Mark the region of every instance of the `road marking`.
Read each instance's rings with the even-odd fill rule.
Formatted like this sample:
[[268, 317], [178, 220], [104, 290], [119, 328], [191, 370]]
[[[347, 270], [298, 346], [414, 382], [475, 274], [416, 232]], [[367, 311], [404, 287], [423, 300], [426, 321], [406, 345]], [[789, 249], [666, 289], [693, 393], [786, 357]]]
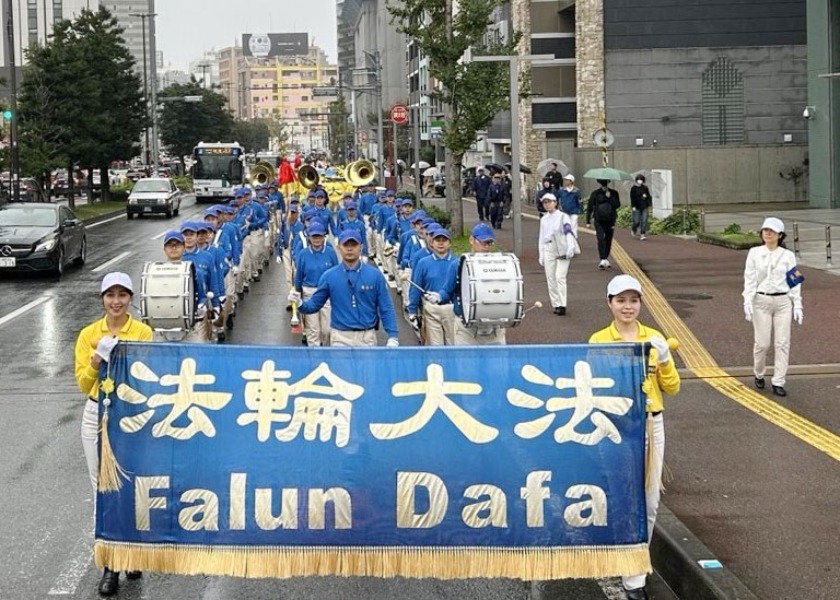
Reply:
[[27, 312], [32, 309], [49, 300], [52, 297], [45, 295], [31, 302], [0, 318], [0, 326]]
[[101, 271], [122, 260], [131, 254], [130, 250], [120, 254], [108, 261], [100, 265], [93, 269], [92, 268], [92, 272], [96, 273]]
[[689, 369], [698, 377], [710, 386], [754, 413], [834, 459], [840, 461], [840, 437], [779, 404], [768, 397], [760, 394], [736, 379], [719, 366], [705, 347], [672, 308], [662, 294], [620, 244], [613, 242], [612, 252], [622, 270], [638, 279], [643, 287], [645, 304], [666, 335], [677, 338], [680, 342], [678, 352]]
[[86, 229], [90, 229], [121, 219], [126, 219], [126, 214], [122, 213], [116, 216], [90, 225], [86, 225]]
[[75, 595], [77, 589], [80, 583], [90, 566], [91, 562], [91, 537], [81, 537], [76, 541], [70, 554], [71, 558], [64, 562], [61, 570], [53, 585], [47, 595], [54, 596], [68, 596]]

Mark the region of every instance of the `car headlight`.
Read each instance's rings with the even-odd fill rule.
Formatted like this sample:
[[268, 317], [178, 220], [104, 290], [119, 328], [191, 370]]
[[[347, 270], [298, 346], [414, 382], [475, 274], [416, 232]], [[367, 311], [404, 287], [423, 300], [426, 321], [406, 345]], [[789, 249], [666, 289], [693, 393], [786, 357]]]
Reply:
[[42, 251], [48, 251], [52, 250], [55, 246], [57, 242], [57, 238], [53, 237], [52, 238], [42, 241], [35, 247], [35, 252]]
[[135, 198], [129, 198], [128, 202], [132, 205], [136, 205], [137, 203], [137, 199]]
[[167, 203], [167, 199], [165, 198], [158, 198], [157, 200], [157, 204], [165, 204]]

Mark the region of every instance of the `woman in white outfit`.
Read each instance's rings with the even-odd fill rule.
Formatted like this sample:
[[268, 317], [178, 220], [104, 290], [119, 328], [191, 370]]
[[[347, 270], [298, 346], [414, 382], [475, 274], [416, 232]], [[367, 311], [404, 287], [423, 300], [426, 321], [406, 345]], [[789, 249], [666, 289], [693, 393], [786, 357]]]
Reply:
[[743, 293], [745, 318], [753, 323], [754, 333], [754, 382], [757, 389], [765, 389], [766, 359], [772, 336], [775, 342], [774, 371], [771, 381], [773, 394], [786, 397], [785, 385], [790, 343], [791, 319], [802, 325], [803, 317], [801, 289], [795, 278], [796, 260], [794, 253], [780, 245], [785, 236], [783, 222], [774, 216], [764, 220], [760, 233], [764, 245], [750, 249], [746, 260]]
[[570, 261], [579, 251], [577, 241], [573, 233], [572, 225], [569, 215], [559, 210], [556, 196], [552, 194], [545, 194], [542, 198], [543, 207], [547, 210], [540, 221], [540, 228], [538, 241], [539, 263], [545, 270], [550, 300], [556, 315], [566, 315], [567, 297], [567, 273], [570, 265]]

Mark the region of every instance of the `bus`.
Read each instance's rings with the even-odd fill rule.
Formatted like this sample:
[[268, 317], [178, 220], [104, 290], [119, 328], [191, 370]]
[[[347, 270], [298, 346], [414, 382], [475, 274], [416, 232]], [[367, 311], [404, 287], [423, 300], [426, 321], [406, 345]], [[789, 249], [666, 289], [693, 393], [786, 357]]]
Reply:
[[214, 202], [219, 200], [233, 197], [233, 189], [244, 184], [244, 149], [237, 143], [211, 143], [199, 142], [193, 152], [193, 184], [197, 203]]

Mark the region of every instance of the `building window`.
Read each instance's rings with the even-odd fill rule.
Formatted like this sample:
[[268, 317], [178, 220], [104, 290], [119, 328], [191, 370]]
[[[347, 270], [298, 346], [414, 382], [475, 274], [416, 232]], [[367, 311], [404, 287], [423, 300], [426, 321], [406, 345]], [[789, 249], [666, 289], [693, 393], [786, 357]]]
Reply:
[[63, 19], [63, 0], [53, 0], [52, 7], [53, 5], [53, 23], [57, 23]]
[[745, 111], [743, 74], [725, 57], [719, 57], [711, 63], [702, 76], [702, 124], [704, 144], [721, 144], [742, 143], [745, 139]]
[[30, 43], [37, 43], [38, 39], [38, 21], [37, 0], [27, 0], [27, 11], [28, 15], [27, 19], [28, 25], [28, 35]]

